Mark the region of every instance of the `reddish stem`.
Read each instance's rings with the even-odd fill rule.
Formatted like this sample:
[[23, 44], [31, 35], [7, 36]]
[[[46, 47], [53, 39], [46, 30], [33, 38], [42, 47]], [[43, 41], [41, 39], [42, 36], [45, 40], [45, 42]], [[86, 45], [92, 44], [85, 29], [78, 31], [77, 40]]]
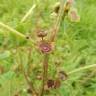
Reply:
[[42, 88], [40, 94], [40, 96], [43, 96], [44, 94], [44, 87], [46, 83], [47, 79], [48, 69], [48, 54], [46, 54], [44, 55], [43, 68], [43, 77]]

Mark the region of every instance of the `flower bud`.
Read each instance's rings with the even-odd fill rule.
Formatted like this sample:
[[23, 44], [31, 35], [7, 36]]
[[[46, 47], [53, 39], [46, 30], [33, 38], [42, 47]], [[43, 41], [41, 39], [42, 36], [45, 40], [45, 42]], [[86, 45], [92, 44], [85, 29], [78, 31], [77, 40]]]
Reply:
[[66, 1], [70, 4], [73, 4], [74, 0], [68, 0]]
[[64, 71], [60, 71], [58, 75], [59, 79], [62, 80], [66, 80], [68, 76]]
[[71, 21], [72, 22], [79, 22], [80, 20], [80, 16], [78, 14], [76, 9], [74, 9], [70, 11], [69, 14], [69, 18]]
[[60, 2], [57, 2], [54, 6], [54, 12], [58, 14], [60, 7]]
[[47, 87], [49, 88], [53, 88], [54, 86], [54, 80], [49, 79], [47, 82]]
[[39, 41], [39, 50], [43, 53], [47, 54], [51, 52], [52, 51], [52, 47], [51, 43], [45, 41], [41, 41], [40, 43]]
[[37, 36], [42, 38], [46, 36], [47, 36], [47, 32], [43, 30], [38, 30], [37, 32]]

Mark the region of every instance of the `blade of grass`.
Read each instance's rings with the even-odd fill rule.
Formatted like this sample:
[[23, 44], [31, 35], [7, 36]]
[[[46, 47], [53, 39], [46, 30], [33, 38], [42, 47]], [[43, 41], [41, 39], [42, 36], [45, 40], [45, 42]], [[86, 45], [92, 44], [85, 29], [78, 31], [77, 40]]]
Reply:
[[35, 10], [36, 5], [34, 4], [25, 15], [21, 20], [21, 23], [25, 22], [30, 15], [32, 15], [34, 8]]
[[0, 23], [0, 27], [1, 27], [8, 30], [9, 31], [10, 31], [18, 36], [23, 37], [21, 38], [25, 38], [27, 37], [23, 34], [12, 28], [5, 24], [1, 22]]
[[96, 67], [96, 64], [91, 64], [93, 65], [89, 65], [76, 69], [74, 69], [74, 70], [67, 73], [69, 75], [79, 72], [90, 69], [91, 68], [92, 68]]
[[[0, 23], [0, 27], [1, 27], [15, 34], [16, 35], [25, 39], [27, 38], [26, 35], [23, 34], [16, 30], [5, 24], [1, 22]], [[33, 41], [30, 37], [29, 39], [33, 45], [36, 45], [34, 41], [34, 39]]]

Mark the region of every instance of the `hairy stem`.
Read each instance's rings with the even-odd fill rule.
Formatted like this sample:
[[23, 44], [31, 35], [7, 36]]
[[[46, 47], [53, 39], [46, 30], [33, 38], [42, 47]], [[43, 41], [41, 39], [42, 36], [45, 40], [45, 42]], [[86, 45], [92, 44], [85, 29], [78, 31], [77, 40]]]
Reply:
[[44, 94], [44, 87], [46, 83], [47, 79], [48, 69], [48, 54], [44, 54], [43, 69], [43, 77], [42, 88], [41, 89], [40, 96], [43, 96]]

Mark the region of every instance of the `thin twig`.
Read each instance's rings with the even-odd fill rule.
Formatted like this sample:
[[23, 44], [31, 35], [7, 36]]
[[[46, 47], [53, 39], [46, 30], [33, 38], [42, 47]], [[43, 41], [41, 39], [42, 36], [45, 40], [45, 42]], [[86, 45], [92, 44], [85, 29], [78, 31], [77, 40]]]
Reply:
[[40, 92], [40, 96], [43, 96], [44, 94], [44, 87], [46, 83], [47, 79], [48, 69], [48, 54], [46, 54], [44, 55], [43, 68], [43, 78], [42, 87]]
[[34, 9], [35, 9], [36, 5], [35, 4], [33, 5], [32, 6], [22, 19], [21, 22], [22, 23], [26, 21], [28, 17], [32, 14]]
[[91, 64], [93, 65], [87, 65], [87, 66], [76, 69], [67, 73], [69, 75], [79, 72], [92, 68], [96, 67], [96, 64]]

